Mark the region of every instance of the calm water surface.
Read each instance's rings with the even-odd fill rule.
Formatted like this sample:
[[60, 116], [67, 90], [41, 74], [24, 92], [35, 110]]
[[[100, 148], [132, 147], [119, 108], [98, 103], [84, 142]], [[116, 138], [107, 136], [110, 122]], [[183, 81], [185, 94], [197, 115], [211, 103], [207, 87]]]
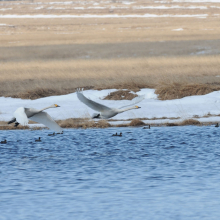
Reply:
[[[47, 136], [50, 132], [46, 130], [40, 131], [0, 131], [0, 140], [8, 139], [8, 144], [0, 144], [0, 220], [24, 220], [28, 219], [33, 220], [45, 219], [50, 220], [73, 219], [104, 220], [183, 219], [220, 219], [220, 128], [208, 127], [184, 126], [186, 127], [158, 127], [150, 129], [132, 128], [88, 129], [66, 129], [63, 135]], [[111, 137], [116, 131], [124, 133], [122, 137]], [[42, 142], [34, 142], [38, 137], [42, 137]]]

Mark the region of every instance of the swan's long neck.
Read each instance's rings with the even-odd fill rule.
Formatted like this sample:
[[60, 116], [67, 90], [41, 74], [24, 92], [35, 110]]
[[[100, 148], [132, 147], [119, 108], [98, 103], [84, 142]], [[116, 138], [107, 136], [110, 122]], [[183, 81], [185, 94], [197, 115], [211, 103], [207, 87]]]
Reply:
[[46, 107], [38, 111], [41, 112], [47, 109], [54, 107], [53, 105]]
[[135, 106], [131, 106], [133, 107], [130, 107], [122, 109], [117, 109], [118, 113], [120, 113], [133, 109], [137, 109], [137, 107]]

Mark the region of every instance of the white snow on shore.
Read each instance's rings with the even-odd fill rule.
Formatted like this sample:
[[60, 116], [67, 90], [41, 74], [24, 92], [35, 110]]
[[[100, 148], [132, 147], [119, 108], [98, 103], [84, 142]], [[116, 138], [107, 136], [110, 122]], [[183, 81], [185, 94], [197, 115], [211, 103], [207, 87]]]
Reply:
[[170, 9], [199, 9], [203, 10], [208, 8], [205, 6], [181, 6], [175, 5], [171, 6], [167, 6], [161, 5], [163, 6], [137, 6], [132, 8], [135, 9], [160, 9], [164, 10], [165, 8], [165, 10]]
[[1, 11], [12, 10], [12, 8], [0, 8]]
[[181, 28], [177, 28], [179, 29], [174, 29], [171, 31], [183, 31], [185, 29]]
[[[220, 114], [220, 91], [216, 91], [206, 95], [195, 96], [191, 96], [180, 99], [162, 101], [157, 99], [157, 96], [154, 89], [143, 89], [135, 94], [145, 95], [145, 99], [136, 105], [141, 107], [140, 109], [132, 110], [116, 115], [113, 119], [121, 120], [137, 118], [150, 118], [148, 119], [167, 117], [167, 118], [176, 117], [181, 117], [177, 120], [165, 119], [150, 120], [144, 121], [147, 123], [159, 123], [174, 122], [183, 120], [194, 117], [201, 117], [209, 114], [216, 115]], [[72, 93], [66, 95], [46, 97], [35, 100], [26, 100], [11, 98], [0, 97], [1, 106], [0, 107], [0, 121], [9, 121], [13, 116], [13, 112], [19, 107], [29, 107], [39, 109], [46, 107], [52, 104], [57, 104], [61, 106], [60, 108], [56, 108], [48, 109], [47, 111], [55, 120], [82, 117], [90, 117], [95, 112], [78, 100], [76, 93]], [[110, 90], [104, 90], [100, 91], [92, 90], [88, 90], [83, 92], [85, 96], [95, 101], [107, 106], [116, 108], [130, 104], [133, 101], [125, 100], [116, 101], [110, 100], [101, 100], [111, 92], [116, 91], [114, 88]], [[220, 117], [208, 117], [199, 119], [201, 122], [210, 122], [220, 120]], [[116, 121], [111, 123], [117, 123]], [[122, 123], [128, 123], [127, 121]]]

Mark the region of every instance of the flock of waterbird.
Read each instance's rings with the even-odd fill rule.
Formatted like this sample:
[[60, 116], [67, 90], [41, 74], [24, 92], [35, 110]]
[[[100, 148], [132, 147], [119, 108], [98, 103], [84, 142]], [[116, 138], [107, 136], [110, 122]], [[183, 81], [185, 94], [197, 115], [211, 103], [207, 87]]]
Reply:
[[[63, 131], [61, 127], [54, 121], [48, 113], [43, 110], [45, 110], [51, 108], [55, 108], [60, 107], [59, 105], [55, 104], [52, 105], [47, 107], [39, 110], [38, 109], [30, 108], [20, 107], [14, 112], [13, 116], [14, 116], [8, 123], [8, 124], [15, 123], [14, 127], [17, 127], [20, 123], [23, 127], [24, 126], [28, 125], [29, 118], [30, 119], [34, 121], [43, 124], [50, 129], [58, 133], [62, 133]], [[103, 119], [107, 119], [113, 117], [118, 114], [130, 110], [135, 109], [139, 109], [140, 107], [134, 104], [136, 104], [140, 102], [144, 99], [144, 95], [134, 98], [131, 104], [129, 105], [118, 108], [111, 108], [104, 105], [98, 103], [90, 99], [89, 99], [83, 95], [83, 91], [79, 89], [77, 89], [76, 93], [79, 100], [86, 105], [92, 109], [99, 112], [98, 113], [94, 113], [91, 118]], [[0, 142], [1, 143], [7, 143], [6, 139], [5, 141]], [[112, 136], [122, 136], [117, 134]], [[41, 139], [40, 138], [35, 141], [41, 141]], [[55, 135], [55, 133], [54, 133], [49, 136]]]

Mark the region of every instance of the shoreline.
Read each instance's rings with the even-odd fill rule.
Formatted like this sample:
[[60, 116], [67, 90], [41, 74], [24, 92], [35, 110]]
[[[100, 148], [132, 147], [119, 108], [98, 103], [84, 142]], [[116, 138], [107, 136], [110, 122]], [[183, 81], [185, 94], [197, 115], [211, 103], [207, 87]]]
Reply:
[[[204, 120], [204, 118], [191, 118], [183, 120], [184, 119], [178, 119], [170, 120], [166, 119], [148, 120], [133, 119], [131, 120], [116, 120], [112, 121], [104, 120], [98, 120], [84, 119], [80, 120], [79, 118], [62, 120], [59, 120], [58, 123], [62, 128], [63, 129], [95, 129], [99, 128], [100, 129], [113, 127], [115, 128], [126, 127], [130, 127], [137, 128], [144, 127], [148, 128], [148, 126], [153, 127], [160, 127], [183, 126], [187, 126], [191, 125], [196, 126], [210, 126], [215, 125], [220, 122], [220, 116], [218, 121], [215, 117], [211, 117], [211, 120]], [[32, 122], [26, 126], [19, 126], [15, 128], [13, 125], [8, 125], [7, 122], [0, 121], [0, 130], [45, 130], [43, 129], [50, 130], [48, 128], [41, 124], [39, 124]], [[159, 120], [163, 120], [160, 123]], [[70, 123], [67, 122], [70, 121]]]

